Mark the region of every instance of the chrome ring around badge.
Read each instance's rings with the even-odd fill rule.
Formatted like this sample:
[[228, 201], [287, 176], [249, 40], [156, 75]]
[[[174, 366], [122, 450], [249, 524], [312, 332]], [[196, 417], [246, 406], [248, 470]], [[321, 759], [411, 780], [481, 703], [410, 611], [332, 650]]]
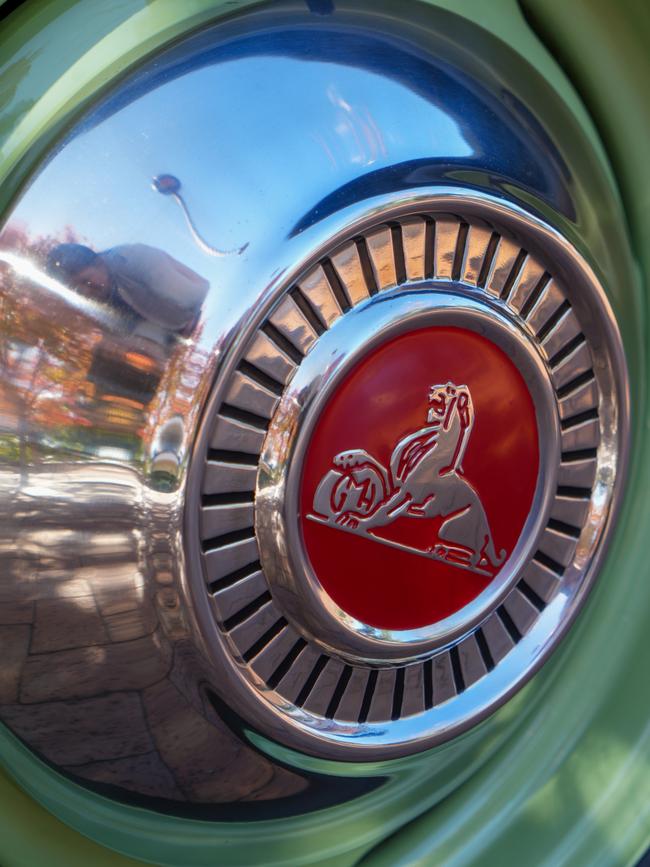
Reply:
[[[528, 337], [506, 313], [458, 288], [452, 291], [442, 283], [414, 284], [372, 296], [345, 315], [321, 336], [288, 385], [270, 423], [260, 461], [256, 492], [255, 525], [263, 570], [278, 604], [291, 623], [331, 654], [380, 665], [415, 659], [466, 634], [500, 604], [520, 576], [545, 532], [556, 491], [561, 449], [559, 419], [555, 394], [543, 360]], [[430, 339], [435, 341], [437, 332], [449, 326], [483, 336], [502, 349], [520, 373], [532, 397], [535, 411], [539, 459], [533, 494], [516, 544], [500, 567], [479, 594], [455, 613], [419, 628], [393, 629], [386, 624], [374, 625], [354, 617], [336, 603], [326, 591], [307, 555], [300, 523], [299, 487], [306, 450], [324, 407], [359, 360], [392, 339], [431, 328]], [[306, 517], [405, 552], [406, 560], [387, 592], [386, 606], [394, 605], [399, 595], [409, 592], [409, 554], [444, 562], [453, 581], [455, 568], [488, 575], [488, 570], [461, 558], [468, 546], [445, 546], [446, 559], [438, 552], [409, 547], [378, 532], [377, 517], [383, 503], [378, 503], [366, 521], [371, 529], [347, 527], [334, 515], [313, 509]], [[415, 456], [418, 472], [425, 474], [424, 498], [451, 517], [462, 516], [471, 510], [465, 500], [458, 500], [458, 485], [467, 485], [463, 471], [440, 472], [447, 462], [442, 430], [429, 447], [418, 450], [432, 455], [441, 466], [426, 467], [426, 454]], [[389, 479], [386, 501], [399, 486], [404, 500], [408, 486]], [[428, 592], [436, 596], [436, 570], [428, 569]], [[449, 374], [455, 365], [451, 359], [440, 371]], [[415, 500], [405, 514], [418, 515]], [[440, 505], [445, 488], [450, 505]], [[480, 496], [475, 508], [484, 515]], [[449, 432], [455, 443], [458, 438], [450, 424]], [[338, 569], [345, 572], [345, 563], [338, 562]], [[330, 533], [331, 545], [339, 540]], [[386, 469], [387, 477], [398, 475]], [[399, 496], [393, 510], [399, 510]], [[374, 593], [370, 582], [367, 593]]]
[[[228, 697], [240, 714], [289, 745], [332, 758], [388, 757], [418, 750], [458, 734], [504, 702], [542, 663], [572, 621], [593, 580], [625, 472], [628, 430], [625, 365], [614, 318], [593, 272], [566, 239], [534, 217], [488, 197], [454, 191], [369, 210], [318, 250], [253, 321], [217, 380], [191, 468], [198, 497], [189, 499], [188, 531], [199, 534], [201, 572], [192, 586], [195, 606], [209, 649], [233, 688]], [[329, 453], [330, 468], [301, 500], [306, 455], [330, 404], [366, 357], [428, 329], [456, 330], [495, 348], [520, 375], [534, 407], [538, 469], [529, 508], [515, 544], [503, 547], [491, 529], [494, 507], [486, 508], [486, 484], [477, 484], [481, 450], [487, 447], [481, 391], [442, 365], [418, 390], [422, 420], [389, 427], [382, 459], [352, 435]], [[369, 622], [340, 601], [341, 587], [315, 568], [304, 537], [320, 522], [335, 555], [343, 541], [396, 553], [457, 575], [483, 576], [484, 586], [451, 614], [411, 628]], [[396, 543], [385, 528], [400, 523], [421, 527], [437, 519], [438, 547]], [[438, 471], [444, 485], [414, 489], [412, 467], [428, 466], [424, 457], [449, 446], [451, 456]], [[473, 509], [488, 522], [467, 521]], [[473, 453], [473, 471], [461, 466]]]

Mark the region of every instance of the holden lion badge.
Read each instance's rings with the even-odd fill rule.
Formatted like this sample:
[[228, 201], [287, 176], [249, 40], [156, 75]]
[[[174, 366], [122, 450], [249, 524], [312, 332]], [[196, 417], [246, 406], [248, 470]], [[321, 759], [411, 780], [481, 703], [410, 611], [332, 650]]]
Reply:
[[[388, 469], [361, 448], [339, 453], [333, 460], [334, 467], [323, 478], [317, 489], [310, 518], [335, 524], [351, 532], [368, 533], [378, 541], [452, 564], [488, 576], [505, 560], [505, 549], [497, 555], [485, 511], [478, 493], [464, 476], [462, 462], [474, 419], [473, 408], [469, 388], [448, 383], [432, 387], [429, 395], [426, 425], [402, 438], [394, 447]], [[372, 533], [372, 529], [388, 525], [401, 515], [418, 518], [445, 518], [438, 531], [438, 540], [424, 550], [409, 547]]]
[[201, 462], [193, 478], [198, 514], [187, 526], [198, 535], [197, 608], [211, 650], [228, 676], [228, 700], [250, 725], [296, 749], [328, 758], [360, 760], [399, 756], [435, 745], [474, 725], [505, 702], [542, 664], [572, 621], [593, 580], [620, 487], [627, 428], [624, 363], [616, 327], [604, 293], [591, 269], [567, 240], [537, 219], [487, 198], [457, 191], [361, 212], [349, 229], [318, 245], [313, 254], [258, 310], [224, 362], [203, 424]]

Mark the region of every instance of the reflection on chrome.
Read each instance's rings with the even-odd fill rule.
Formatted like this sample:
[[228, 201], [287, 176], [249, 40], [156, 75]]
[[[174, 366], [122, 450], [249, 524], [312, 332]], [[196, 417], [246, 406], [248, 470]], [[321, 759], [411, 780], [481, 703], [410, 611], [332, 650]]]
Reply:
[[[109, 325], [117, 325], [117, 318], [111, 315], [110, 309], [94, 300], [69, 288], [62, 282], [52, 277], [41, 269], [31, 260], [8, 250], [0, 250], [0, 260], [7, 268], [6, 274], [9, 280], [9, 272], [13, 272], [16, 278], [25, 280], [22, 288], [28, 294], [33, 283], [48, 291], [54, 298], [58, 298], [71, 308], [89, 317]], [[2, 237], [5, 243], [13, 241], [12, 232], [7, 232]], [[9, 294], [9, 287], [4, 290]]]
[[205, 252], [213, 256], [221, 257], [233, 254], [241, 255], [248, 246], [248, 241], [237, 249], [229, 250], [222, 250], [208, 244], [201, 235], [191, 215], [184, 198], [181, 194], [181, 181], [173, 175], [163, 174], [154, 177], [152, 184], [154, 189], [164, 195], [169, 196], [176, 201], [181, 209], [191, 233], [198, 246]]
[[[3, 234], [1, 302], [4, 331], [0, 351], [2, 574], [0, 589], [0, 638], [3, 649], [0, 697], [1, 719], [43, 756], [74, 776], [147, 795], [181, 801], [220, 802], [281, 791], [286, 795], [302, 790], [306, 782], [250, 750], [242, 764], [242, 744], [216, 717], [205, 694], [198, 690], [196, 675], [205, 665], [189, 641], [179, 576], [180, 534], [172, 529], [180, 508], [179, 475], [187, 454], [188, 432], [198, 411], [201, 375], [209, 367], [207, 355], [195, 339], [209, 282], [160, 249], [136, 243], [97, 253], [69, 236], [33, 240], [26, 231], [8, 229]], [[217, 772], [240, 757], [237, 779]]]
[[[374, 4], [337, 3], [332, 15], [315, 17], [303, 3], [256, 7], [177, 44], [125, 80], [83, 119], [31, 181], [0, 232], [0, 719], [37, 754], [77, 780], [121, 798], [170, 800], [194, 807], [222, 804], [217, 816], [243, 820], [260, 815], [265, 802], [279, 814], [302, 813], [356, 797], [392, 780], [382, 766], [340, 775], [335, 786], [322, 774], [270, 758], [227, 702], [234, 679], [225, 683], [209, 660], [199, 619], [212, 621], [212, 612], [198, 610], [187, 574], [183, 524], [188, 465], [206, 399], [234, 342], [272, 296], [332, 238], [342, 237], [361, 202], [367, 213], [443, 187], [464, 186], [543, 216], [547, 223], [570, 228], [574, 237], [598, 232], [591, 215], [610, 206], [607, 184], [583, 153], [591, 146], [540, 83], [534, 106], [527, 102], [528, 63], [477, 26], [423, 4], [413, 4], [407, 21], [402, 4], [385, 0], [377, 17]], [[167, 190], [186, 211], [190, 233], [176, 208], [150, 184], [168, 166], [191, 194], [191, 220], [175, 183]], [[514, 721], [490, 732], [492, 748], [511, 734]], [[597, 234], [582, 242], [602, 251], [607, 241]], [[473, 755], [490, 755], [481, 740]]]

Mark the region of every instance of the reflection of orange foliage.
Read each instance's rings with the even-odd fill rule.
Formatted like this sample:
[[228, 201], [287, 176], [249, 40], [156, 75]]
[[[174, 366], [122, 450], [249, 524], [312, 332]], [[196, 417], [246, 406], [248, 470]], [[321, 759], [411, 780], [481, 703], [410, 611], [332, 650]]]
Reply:
[[[53, 427], [80, 428], [100, 425], [102, 429], [141, 436], [147, 445], [151, 442], [158, 427], [174, 415], [182, 416], [189, 427], [200, 407], [199, 392], [203, 375], [209, 364], [206, 352], [198, 347], [200, 332], [196, 329], [189, 339], [178, 338], [164, 359], [128, 348], [124, 341], [108, 339], [96, 322], [37, 284], [21, 278], [0, 261], [0, 414], [3, 418], [3, 429], [19, 435], [22, 447], [27, 434]], [[147, 377], [156, 377], [155, 391], [146, 403], [110, 392], [111, 381], [97, 383], [91, 367], [97, 358], [105, 358], [112, 351], [117, 359]], [[0, 246], [29, 261], [38, 269], [43, 269], [48, 252], [58, 243], [79, 241], [69, 229], [60, 237], [30, 238], [23, 229], [13, 226], [0, 233]]]
[[[13, 415], [19, 418], [29, 414], [31, 422], [46, 427], [70, 424], [88, 426], [90, 422], [81, 411], [84, 396], [90, 397], [93, 386], [86, 379], [93, 355], [93, 349], [100, 336], [83, 315], [66, 310], [64, 317], [40, 302], [38, 288], [25, 285], [4, 262], [0, 266], [0, 388], [4, 402], [9, 402], [13, 407]], [[73, 231], [65, 230], [63, 238], [30, 238], [19, 226], [5, 228], [0, 237], [0, 249], [8, 248], [42, 268], [49, 250], [57, 243], [75, 241]]]

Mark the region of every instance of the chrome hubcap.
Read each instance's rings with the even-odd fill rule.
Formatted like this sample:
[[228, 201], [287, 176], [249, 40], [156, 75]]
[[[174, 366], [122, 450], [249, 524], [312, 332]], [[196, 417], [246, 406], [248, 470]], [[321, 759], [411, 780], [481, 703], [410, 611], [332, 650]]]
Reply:
[[[224, 366], [204, 421], [191, 473], [187, 542], [202, 551], [194, 573], [196, 606], [213, 653], [229, 663], [234, 691], [228, 693], [244, 716], [266, 721], [287, 743], [328, 756], [399, 755], [450, 738], [498, 706], [537, 669], [569, 624], [594, 575], [593, 564], [610, 513], [620, 446], [620, 346], [602, 288], [574, 248], [538, 220], [486, 198], [455, 190], [399, 206], [389, 202], [365, 218], [363, 204], [346, 237], [320, 248], [265, 309], [262, 305]], [[299, 491], [308, 445], [325, 407], [359, 360], [386, 341], [430, 327], [433, 342], [438, 327], [467, 329], [498, 346], [514, 364], [534, 401], [539, 462], [534, 493], [516, 543], [499, 569], [476, 567], [456, 548], [417, 549], [381, 535], [373, 521], [340, 524], [346, 508], [326, 505], [303, 512]], [[411, 594], [409, 558], [413, 553], [491, 577], [481, 592], [448, 616], [417, 628], [395, 629], [375, 626], [346, 612], [329, 593], [310, 560], [302, 518], [326, 524], [344, 582], [362, 582], [365, 594], [376, 594], [376, 578], [346, 565], [340, 530], [405, 551], [384, 601], [389, 608], [400, 594]], [[430, 571], [429, 596], [441, 593], [435, 566]], [[497, 416], [490, 436], [496, 440], [509, 434]], [[426, 497], [438, 503], [445, 494], [430, 481]], [[504, 505], [506, 523], [515, 521], [510, 500]], [[346, 474], [334, 466], [335, 480]]]

